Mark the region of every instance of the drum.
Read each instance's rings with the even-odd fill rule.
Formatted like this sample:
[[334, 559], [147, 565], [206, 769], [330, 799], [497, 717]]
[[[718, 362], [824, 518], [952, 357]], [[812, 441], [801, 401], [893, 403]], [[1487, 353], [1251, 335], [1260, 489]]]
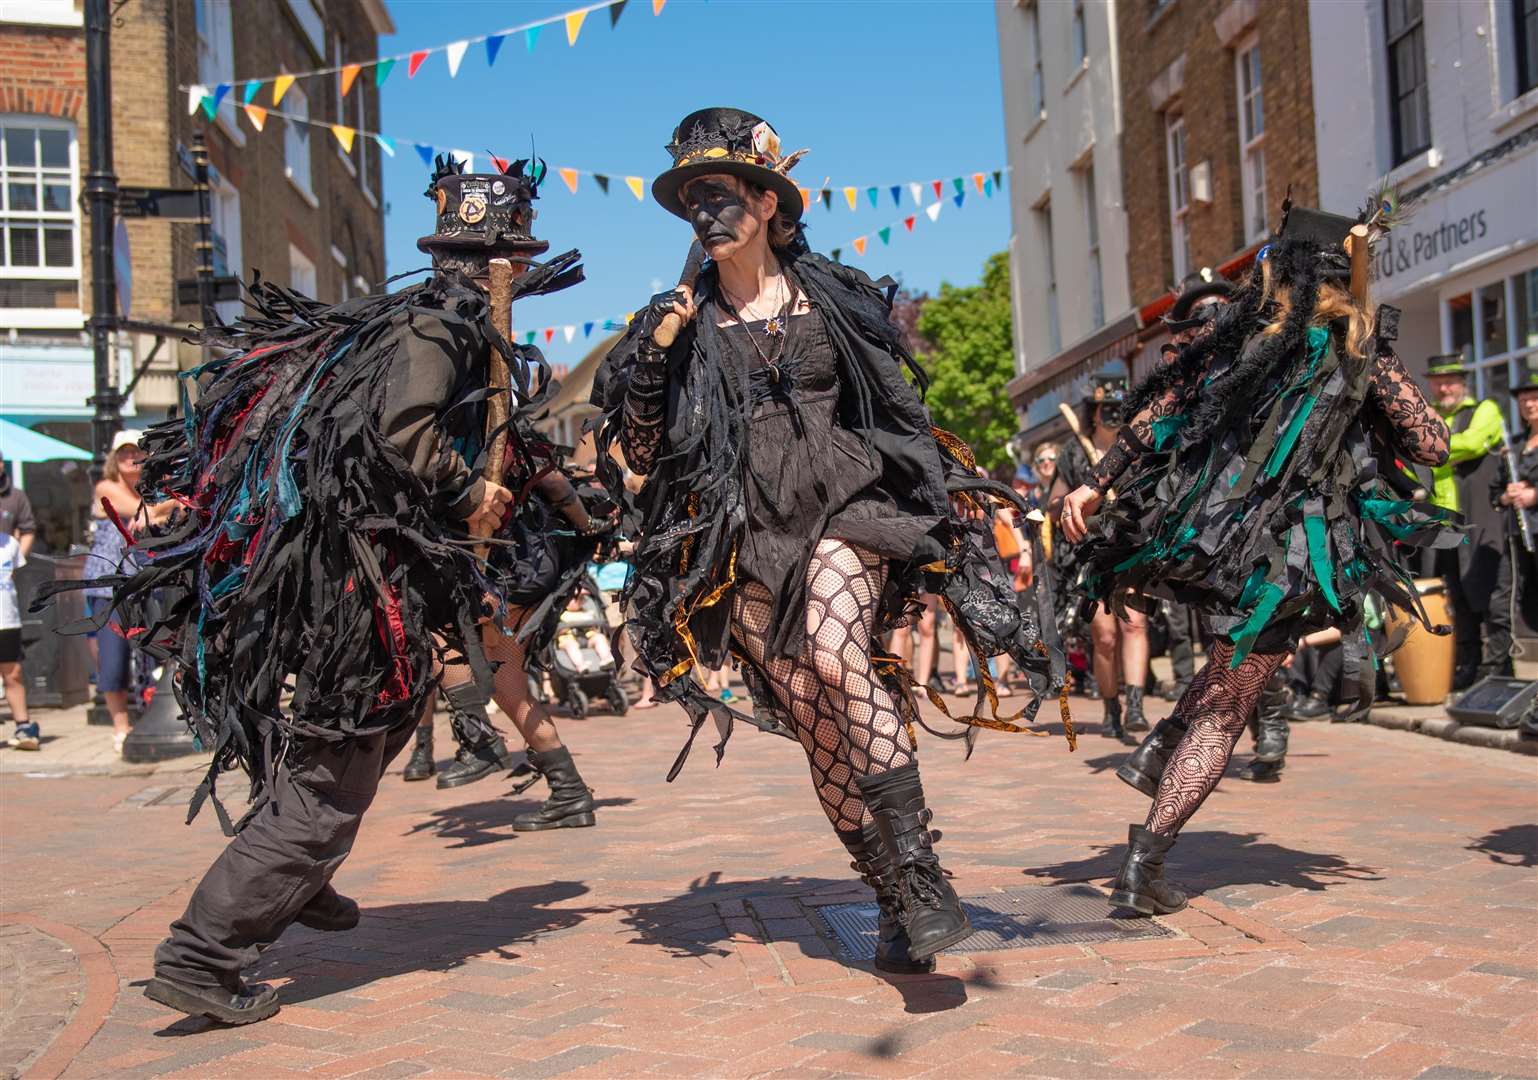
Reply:
[[[1409, 629], [1404, 642], [1393, 655], [1395, 672], [1398, 676], [1405, 702], [1411, 705], [1440, 705], [1451, 692], [1455, 663], [1455, 649], [1452, 635], [1435, 635], [1428, 632], [1414, 616], [1393, 607], [1388, 617], [1393, 630]], [[1440, 578], [1417, 579], [1414, 583], [1429, 620], [1434, 625], [1451, 623], [1444, 583]]]

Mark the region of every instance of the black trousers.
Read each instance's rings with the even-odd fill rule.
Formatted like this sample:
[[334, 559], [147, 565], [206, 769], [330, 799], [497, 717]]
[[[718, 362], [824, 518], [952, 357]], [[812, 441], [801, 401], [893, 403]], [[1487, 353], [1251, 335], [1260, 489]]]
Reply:
[[303, 741], [292, 746], [287, 764], [277, 770], [272, 786], [272, 797], [233, 839], [203, 877], [182, 916], [172, 924], [170, 936], [156, 948], [154, 971], [187, 983], [237, 989], [242, 970], [256, 961], [260, 947], [274, 943], [304, 906], [326, 885], [350, 852], [363, 815], [372, 802], [389, 763], [413, 735], [417, 717], [405, 714], [387, 733], [349, 742]]
[[1339, 643], [1321, 647], [1305, 646], [1296, 653], [1290, 671], [1290, 684], [1297, 693], [1313, 695], [1328, 702], [1340, 701], [1340, 686], [1344, 668], [1344, 649]]
[[1489, 596], [1476, 596], [1466, 587], [1465, 576], [1460, 570], [1458, 549], [1436, 551], [1436, 571], [1446, 582], [1454, 630], [1456, 672], [1465, 678], [1478, 674], [1502, 673], [1508, 670], [1513, 642], [1511, 620], [1513, 578], [1510, 554], [1501, 547], [1482, 545], [1472, 554], [1477, 567], [1467, 576], [1492, 583]]
[[1186, 605], [1167, 600], [1165, 604], [1168, 627], [1168, 644], [1167, 649], [1175, 681], [1182, 685], [1189, 685], [1195, 675], [1195, 655], [1191, 613]]

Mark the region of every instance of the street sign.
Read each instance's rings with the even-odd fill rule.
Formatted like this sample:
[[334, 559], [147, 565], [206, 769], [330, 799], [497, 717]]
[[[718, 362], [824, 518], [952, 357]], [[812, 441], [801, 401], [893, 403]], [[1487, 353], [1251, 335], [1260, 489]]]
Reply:
[[118, 217], [115, 224], [113, 253], [119, 317], [128, 318], [131, 314], [132, 280], [133, 266], [128, 232], [123, 217]]
[[119, 213], [124, 217], [134, 218], [155, 217], [167, 220], [198, 221], [202, 218], [198, 192], [190, 189], [121, 187], [119, 191]]
[[[225, 276], [212, 279], [212, 302], [216, 303], [239, 300], [241, 282], [236, 276]], [[176, 282], [178, 304], [184, 306], [195, 306], [199, 303], [198, 286], [199, 282], [195, 279], [183, 279]]]

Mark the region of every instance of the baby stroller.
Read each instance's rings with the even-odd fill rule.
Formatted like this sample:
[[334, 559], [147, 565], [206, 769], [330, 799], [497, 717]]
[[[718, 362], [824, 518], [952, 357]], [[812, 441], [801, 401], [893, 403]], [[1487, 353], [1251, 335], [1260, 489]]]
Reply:
[[[624, 715], [631, 704], [629, 694], [621, 683], [617, 664], [612, 655], [604, 656], [589, 638], [595, 633], [607, 639], [612, 629], [608, 623], [604, 596], [591, 581], [585, 579], [575, 595], [575, 601], [562, 612], [555, 640], [546, 649], [540, 666], [548, 673], [554, 700], [562, 705], [576, 718], [588, 716], [593, 699], [605, 700], [615, 715]], [[576, 665], [569, 653], [574, 642], [576, 649]]]

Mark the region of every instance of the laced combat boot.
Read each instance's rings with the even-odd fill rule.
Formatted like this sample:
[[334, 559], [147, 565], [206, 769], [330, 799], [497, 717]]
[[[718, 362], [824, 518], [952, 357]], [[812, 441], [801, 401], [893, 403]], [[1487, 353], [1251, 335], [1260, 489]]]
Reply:
[[1177, 711], [1159, 722], [1131, 755], [1118, 767], [1116, 774], [1121, 780], [1150, 798], [1154, 797], [1167, 764], [1187, 730], [1184, 718]]
[[1143, 687], [1127, 686], [1125, 689], [1126, 703], [1123, 727], [1126, 733], [1145, 732], [1149, 730], [1149, 724], [1145, 717], [1143, 708], [1145, 691]]
[[406, 781], [416, 781], [425, 780], [433, 776], [437, 771], [434, 757], [433, 728], [429, 724], [418, 728], [415, 734], [415, 745], [401, 776]]
[[1125, 734], [1122, 723], [1122, 710], [1120, 701], [1116, 696], [1102, 698], [1104, 713], [1100, 733], [1102, 737], [1124, 740]]
[[513, 819], [512, 826], [515, 831], [539, 831], [562, 828], [589, 827], [595, 825], [594, 804], [591, 791], [583, 781], [567, 748], [563, 746], [547, 752], [529, 751], [527, 757], [530, 768], [546, 778], [551, 793], [539, 809], [518, 815]]
[[1114, 881], [1110, 901], [1113, 906], [1132, 910], [1142, 915], [1169, 914], [1183, 909], [1188, 904], [1186, 895], [1163, 880], [1163, 868], [1166, 855], [1175, 842], [1175, 837], [1155, 833], [1141, 826], [1129, 826], [1128, 850]]
[[329, 932], [345, 931], [355, 928], [360, 920], [360, 909], [356, 901], [340, 894], [328, 883], [308, 901], [295, 918], [295, 922], [312, 929]]
[[488, 698], [472, 680], [442, 691], [450, 712], [451, 727], [459, 746], [454, 761], [438, 773], [437, 788], [446, 789], [471, 784], [497, 773], [510, 771], [513, 761], [502, 737], [490, 724], [486, 709]]
[[971, 935], [973, 929], [952, 886], [948, 881], [933, 850], [933, 839], [928, 827], [931, 815], [926, 805], [916, 762], [884, 773], [858, 778], [856, 782], [879, 833], [885, 856], [898, 881], [901, 923], [909, 938], [909, 956], [920, 962]]
[[878, 970], [896, 974], [924, 974], [932, 972], [935, 966], [933, 959], [915, 960], [911, 955], [910, 942], [901, 920], [901, 892], [896, 871], [886, 857], [878, 828], [873, 821], [864, 823], [859, 834], [841, 836], [853, 859], [851, 866], [859, 875], [862, 881], [874, 890], [879, 910], [877, 946], [873, 963]]
[[1278, 670], [1270, 679], [1263, 690], [1256, 709], [1256, 721], [1258, 732], [1255, 747], [1255, 759], [1269, 764], [1285, 759], [1290, 731], [1286, 712], [1289, 696], [1284, 671]]

